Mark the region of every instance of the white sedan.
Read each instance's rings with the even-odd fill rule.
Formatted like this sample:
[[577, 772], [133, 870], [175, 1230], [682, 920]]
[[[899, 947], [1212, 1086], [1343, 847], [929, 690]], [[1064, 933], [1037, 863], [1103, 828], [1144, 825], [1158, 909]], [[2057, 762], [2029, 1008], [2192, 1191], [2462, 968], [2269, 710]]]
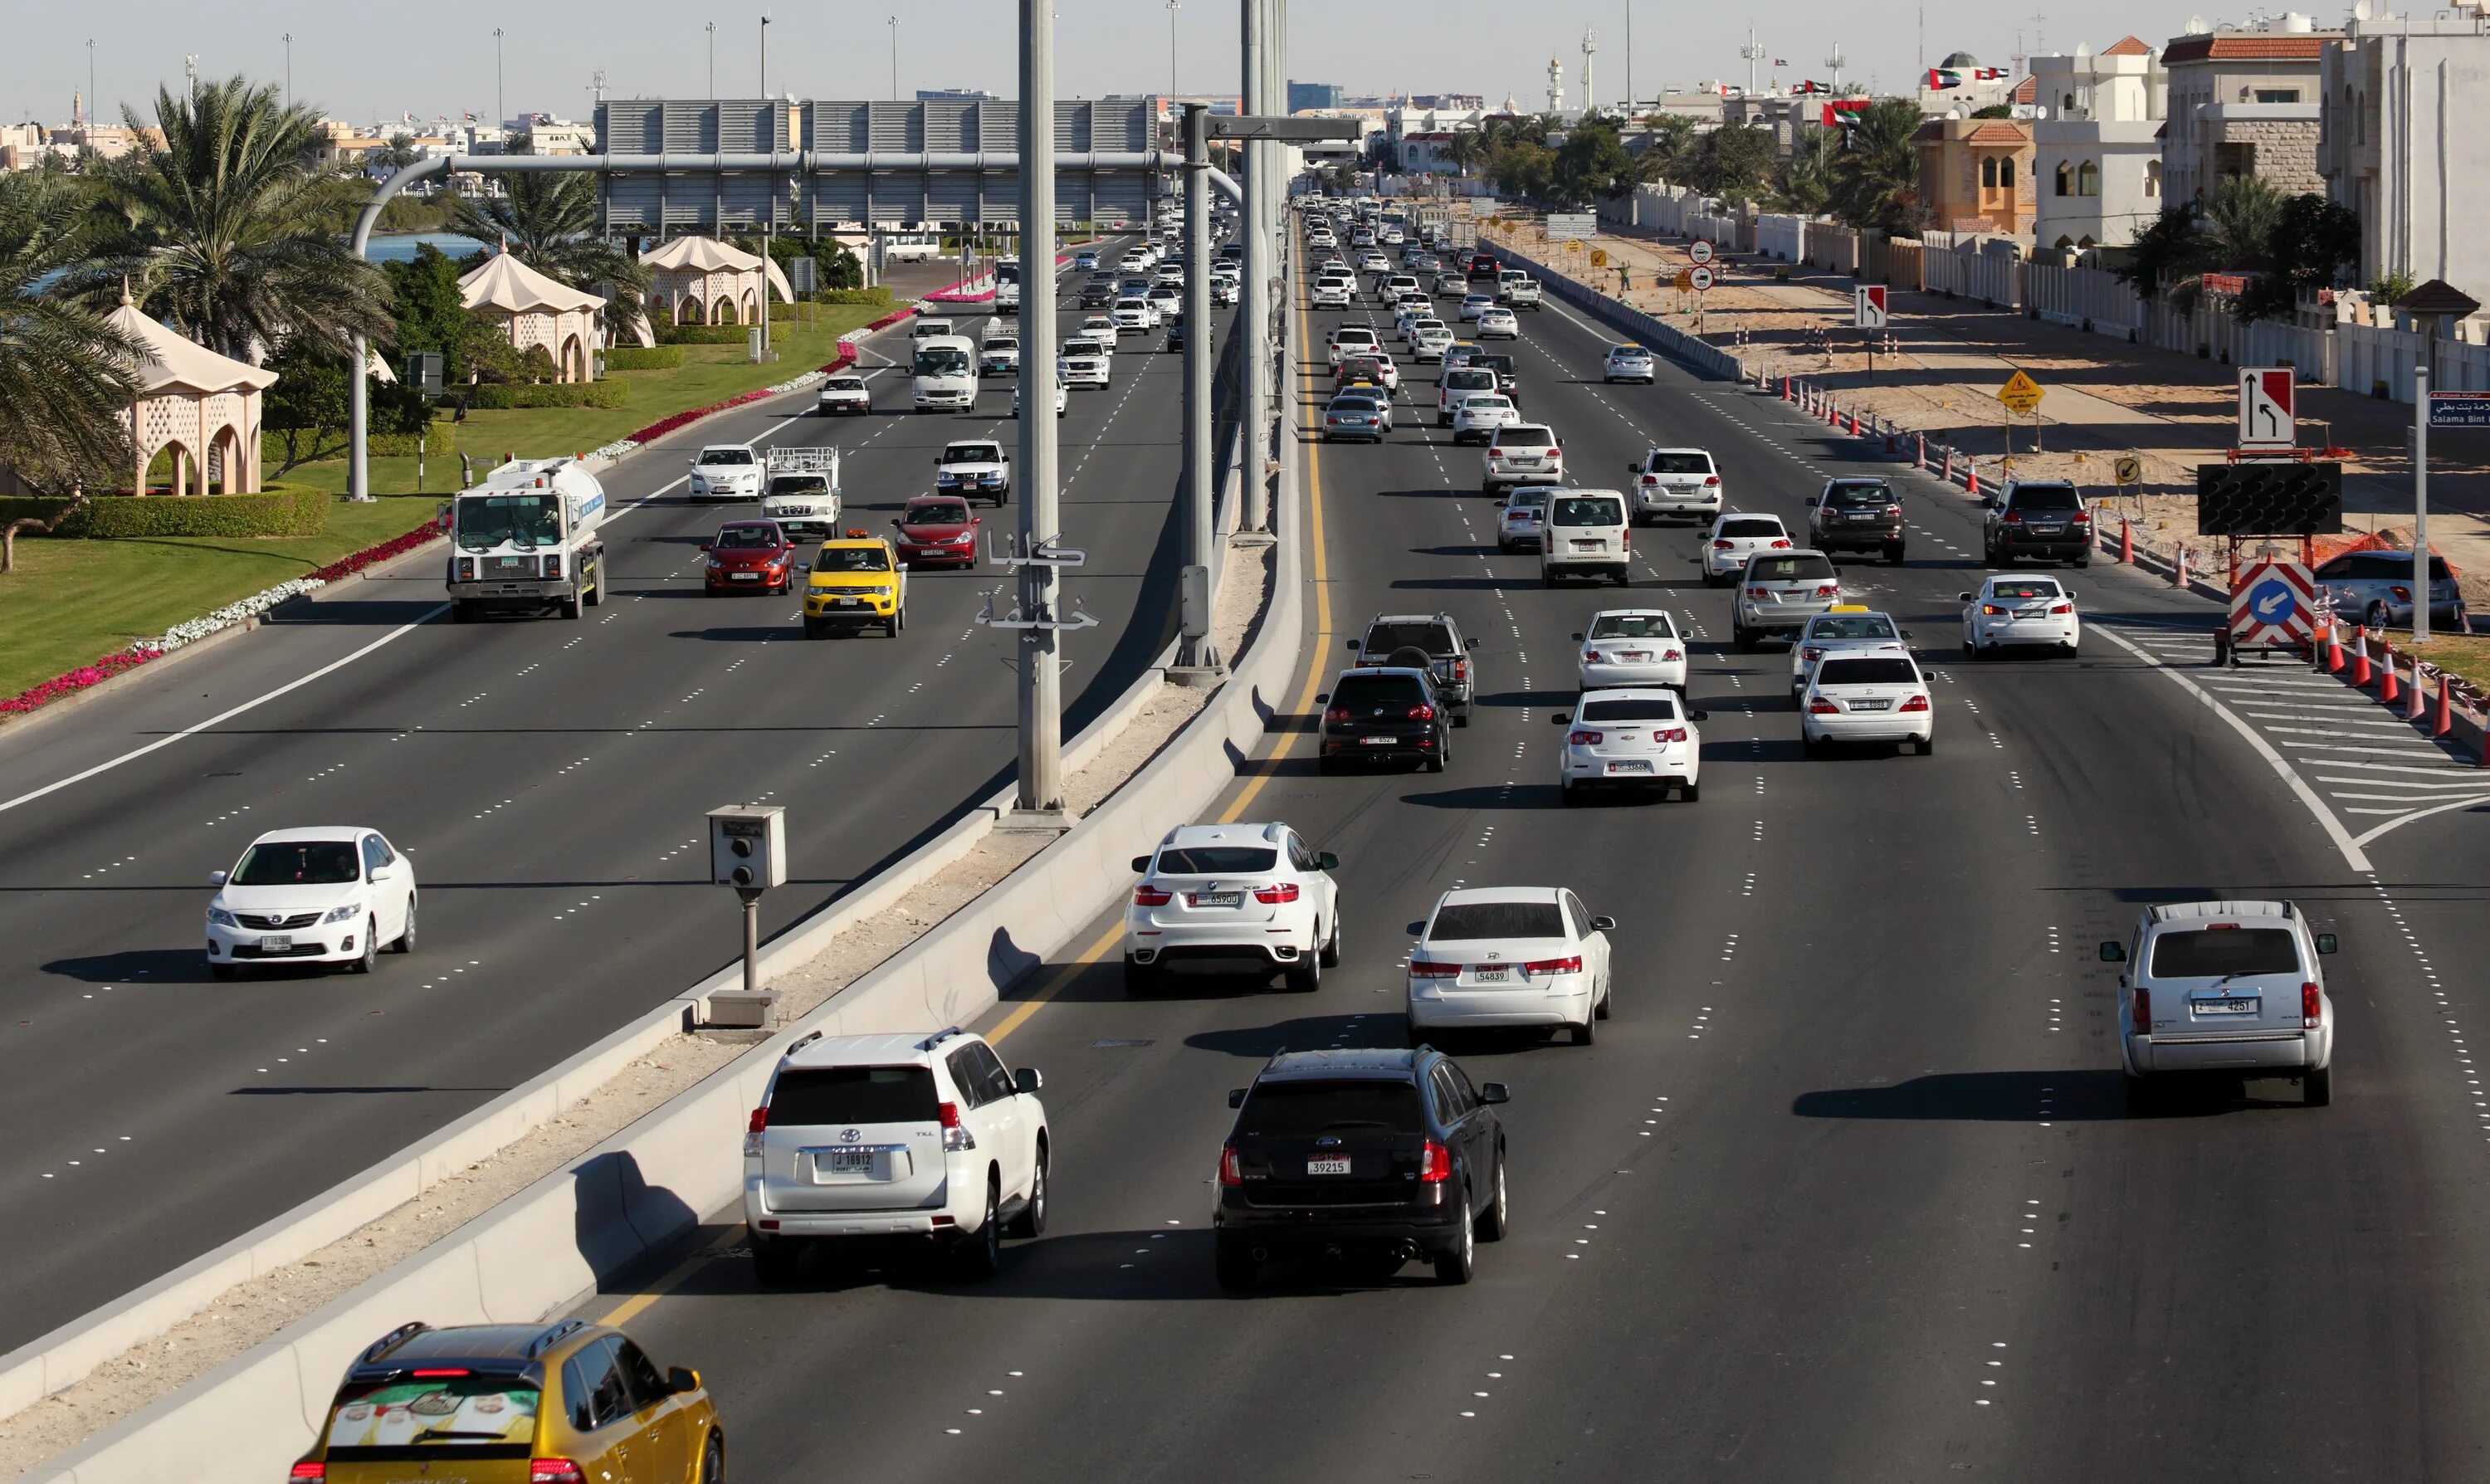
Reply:
[[[1068, 413], [1068, 384], [1058, 375], [1055, 389], [1056, 415], [1062, 417]], [[1022, 395], [1020, 388], [1015, 384], [1012, 395], [1012, 416], [1017, 419], [1021, 413]], [[1062, 364], [1058, 361], [1058, 372]]]
[[2009, 645], [2052, 645], [2069, 655], [2079, 652], [2080, 621], [2073, 604], [2077, 595], [2054, 578], [2000, 575], [1988, 577], [1978, 594], [1961, 593], [1963, 653], [1986, 659]]
[[1597, 1020], [1608, 1017], [1612, 996], [1608, 933], [1616, 927], [1613, 918], [1590, 916], [1571, 890], [1551, 887], [1491, 887], [1448, 890], [1438, 900], [1410, 953], [1406, 984], [1406, 1013], [1413, 1045], [1431, 1029], [1567, 1028], [1578, 1046], [1593, 1043]]
[[1832, 655], [1818, 662], [1799, 701], [1803, 747], [1807, 757], [1820, 757], [1831, 743], [1916, 743], [1921, 756], [1933, 752], [1932, 703], [1926, 679], [1909, 655]]
[[1594, 615], [1587, 629], [1574, 635], [1579, 646], [1578, 656], [1578, 684], [1586, 691], [1616, 687], [1665, 687], [1683, 693], [1688, 680], [1687, 642], [1675, 627], [1671, 615], [1663, 609], [1609, 609]]
[[1735, 581], [1751, 556], [1766, 552], [1793, 550], [1796, 545], [1779, 515], [1724, 511], [1714, 522], [1702, 540], [1697, 558], [1707, 587]]
[[1648, 385], [1654, 382], [1656, 374], [1656, 361], [1651, 351], [1638, 345], [1619, 344], [1608, 351], [1604, 362], [1604, 381], [1638, 381]]
[[1321, 969], [1339, 964], [1341, 934], [1335, 856], [1314, 850], [1285, 823], [1180, 826], [1169, 831], [1153, 854], [1133, 858], [1133, 868], [1140, 874], [1124, 917], [1123, 975], [1128, 993], [1144, 995], [1164, 985], [1169, 968], [1180, 964], [1283, 972], [1291, 990], [1317, 990]]
[[1489, 338], [1519, 338], [1519, 321], [1512, 309], [1501, 307], [1491, 307], [1484, 310], [1477, 316], [1476, 336], [1483, 340]]
[[1840, 604], [1809, 620], [1790, 648], [1790, 688], [1794, 694], [1804, 690], [1813, 665], [1836, 655], [1910, 655], [1909, 632], [1898, 627], [1889, 615], [1855, 604]]
[[1469, 294], [1463, 298], [1458, 309], [1459, 319], [1465, 321], [1474, 321], [1480, 319], [1486, 311], [1496, 306], [1492, 296], [1485, 294]]
[[1435, 361], [1439, 363], [1454, 343], [1455, 338], [1449, 328], [1438, 322], [1428, 322], [1418, 326], [1411, 337], [1413, 359], [1420, 362]]
[[1465, 398], [1455, 411], [1453, 424], [1455, 443], [1489, 442], [1497, 428], [1520, 422], [1519, 410], [1508, 397], [1499, 393], [1473, 393]]
[[257, 837], [232, 868], [210, 873], [216, 890], [206, 909], [206, 960], [215, 978], [231, 978], [242, 967], [287, 963], [346, 965], [355, 973], [371, 973], [380, 948], [410, 953], [416, 944], [417, 889], [411, 861], [374, 829], [364, 827], [316, 827], [275, 830]]
[[1685, 710], [1676, 693], [1665, 687], [1649, 686], [1584, 691], [1571, 713], [1557, 713], [1550, 720], [1568, 732], [1559, 766], [1560, 800], [1568, 806], [1581, 801], [1591, 790], [1602, 788], [1654, 791], [1675, 787], [1682, 801], [1698, 800], [1701, 737], [1698, 724], [1708, 713]]

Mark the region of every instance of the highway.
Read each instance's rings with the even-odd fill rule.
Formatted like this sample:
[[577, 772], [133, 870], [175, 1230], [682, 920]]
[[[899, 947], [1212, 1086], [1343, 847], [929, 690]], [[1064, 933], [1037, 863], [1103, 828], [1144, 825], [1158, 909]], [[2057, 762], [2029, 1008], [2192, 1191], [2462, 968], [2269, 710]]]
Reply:
[[[735, 900], [707, 884], [705, 811], [752, 799], [787, 805], [795, 880], [765, 900], [763, 931], [774, 932], [922, 841], [1009, 780], [1015, 742], [1011, 646], [972, 623], [1000, 569], [915, 573], [903, 634], [803, 643], [794, 597], [706, 597], [699, 542], [722, 521], [758, 514], [756, 505], [691, 508], [681, 496], [685, 460], [709, 442], [840, 446], [851, 523], [879, 529], [909, 495], [929, 491], [939, 446], [978, 432], [1013, 437], [1008, 383], [990, 383], [969, 418], [910, 415], [904, 328], [863, 345], [877, 413], [846, 422], [812, 417], [810, 391], [705, 421], [608, 470], [610, 597], [584, 619], [447, 624], [436, 559], [281, 613], [271, 628], [155, 670], [76, 711], [0, 732], [0, 1351], [26, 1341], [273, 1217], [562, 1061], [733, 959], [740, 943]], [[1090, 558], [1070, 587], [1102, 625], [1067, 641], [1067, 738], [1136, 678], [1172, 634], [1181, 364], [1155, 336], [1124, 343], [1111, 390], [1075, 392], [1061, 427], [1062, 529]], [[315, 824], [373, 825], [411, 854], [420, 891], [420, 946], [366, 977], [282, 973], [212, 983], [200, 951], [207, 879], [263, 829]], [[989, 528], [1016, 529], [1016, 504], [986, 513]]]
[[[1554, 306], [1522, 321], [1524, 408], [1564, 435], [1575, 483], [1609, 487], [1650, 443], [1709, 446], [1736, 508], [1799, 516], [1798, 495], [1831, 473], [1893, 474], [1911, 523], [1909, 565], [1844, 564], [1845, 597], [1895, 612], [1939, 678], [1936, 753], [1802, 759], [1781, 646], [1743, 655], [1729, 646], [1727, 594], [1699, 585], [1688, 534], [1636, 530], [1635, 592], [1543, 591], [1533, 556], [1497, 554], [1474, 451], [1432, 425], [1433, 370], [1407, 377], [1400, 430], [1382, 446], [1312, 450], [1313, 621], [1304, 695], [1217, 817], [1291, 820], [1341, 858], [1347, 956], [1314, 998], [1195, 977], [1147, 1002], [1122, 993], [1110, 915], [983, 1025], [1009, 1062], [1044, 1070], [1055, 1158], [1050, 1235], [1007, 1247], [998, 1281], [962, 1288], [912, 1266], [827, 1271], [795, 1291], [756, 1290], [727, 1209], [682, 1262], [575, 1311], [626, 1324], [661, 1364], [697, 1366], [717, 1398], [738, 1469], [759, 1477], [1325, 1479], [2458, 1479], [2485, 1469], [2490, 1112], [2465, 1040], [2490, 933], [2490, 867], [2458, 764], [2345, 689], [2294, 669], [2212, 669], [2213, 605], [2116, 567], [2070, 574], [2091, 626], [2081, 658], [1960, 661], [1957, 594], [1980, 578], [1978, 508], [1765, 397], [1663, 363], [1656, 388], [1601, 386], [1602, 333]], [[1339, 1285], [1315, 1272], [1232, 1299], [1214, 1286], [1206, 1226], [1230, 1090], [1275, 1049], [1400, 1043], [1405, 926], [1461, 884], [1565, 884], [1619, 921], [1615, 1015], [1593, 1047], [1508, 1042], [1459, 1051], [1475, 1079], [1509, 1082], [1514, 1237], [1480, 1250], [1478, 1281], [1445, 1291], [1416, 1264], [1386, 1284]], [[2338, 1015], [2335, 1105], [2308, 1110], [2280, 1079], [2195, 1089], [2152, 1118], [2127, 1113], [2098, 939], [2124, 938], [2144, 904], [2219, 894], [2293, 897], [2344, 944], [2328, 968]], [[1705, 710], [1703, 800], [1557, 809], [1549, 714], [1572, 701], [1573, 633], [1600, 607], [1665, 603], [1698, 635], [1689, 701]], [[1485, 639], [1481, 708], [1444, 772], [1317, 776], [1303, 726], [1343, 649], [1373, 612], [1442, 606]], [[1308, 413], [1329, 314], [1303, 317]]]

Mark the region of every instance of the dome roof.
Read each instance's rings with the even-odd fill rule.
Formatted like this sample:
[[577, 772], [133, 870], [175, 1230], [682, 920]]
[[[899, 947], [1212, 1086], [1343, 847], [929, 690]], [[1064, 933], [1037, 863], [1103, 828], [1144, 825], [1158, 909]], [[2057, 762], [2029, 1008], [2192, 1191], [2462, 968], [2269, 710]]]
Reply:
[[1956, 69], [1975, 68], [1982, 65], [1977, 57], [1966, 51], [1955, 51], [1946, 56], [1938, 65], [1942, 69]]

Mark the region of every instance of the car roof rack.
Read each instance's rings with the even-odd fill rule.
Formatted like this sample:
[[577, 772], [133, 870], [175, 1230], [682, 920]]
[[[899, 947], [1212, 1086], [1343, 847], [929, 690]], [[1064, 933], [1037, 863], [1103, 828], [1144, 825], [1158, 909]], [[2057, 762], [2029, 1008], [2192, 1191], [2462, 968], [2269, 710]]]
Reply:
[[404, 1324], [376, 1340], [362, 1353], [361, 1363], [370, 1363], [418, 1334], [426, 1331], [430, 1326], [421, 1321]]
[[965, 1033], [960, 1026], [955, 1025], [937, 1032], [916, 1045], [918, 1050], [930, 1052], [936, 1049], [945, 1040]]
[[574, 1318], [557, 1323], [545, 1328], [527, 1345], [524, 1353], [527, 1359], [536, 1359], [556, 1343], [588, 1327], [585, 1321]]

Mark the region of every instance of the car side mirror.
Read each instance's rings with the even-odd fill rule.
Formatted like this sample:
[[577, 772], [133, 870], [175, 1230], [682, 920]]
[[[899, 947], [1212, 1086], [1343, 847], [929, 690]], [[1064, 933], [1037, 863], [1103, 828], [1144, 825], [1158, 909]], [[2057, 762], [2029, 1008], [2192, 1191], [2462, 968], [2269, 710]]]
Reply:
[[1480, 1086], [1478, 1091], [1481, 1103], [1485, 1105], [1500, 1105], [1508, 1103], [1511, 1099], [1509, 1089], [1506, 1084], [1499, 1082], [1488, 1082]]
[[1969, 592], [1962, 592], [1957, 595], [1958, 600], [1967, 603], [1974, 600], [1975, 595]]
[[1709, 719], [1708, 710], [1694, 710], [1688, 713], [1691, 719], [1697, 722], [1701, 722]]
[[1481, 641], [1475, 636], [1466, 639], [1465, 648], [1472, 650], [1477, 649]]
[[1329, 700], [1329, 693], [1317, 693], [1315, 699], [1317, 705], [1327, 705]]
[[1152, 857], [1146, 854], [1131, 858], [1131, 869], [1138, 873], [1143, 873], [1148, 871]]
[[1360, 650], [1360, 640], [1353, 638], [1345, 640], [1345, 649], [1353, 652]]
[[2078, 598], [2080, 595], [2076, 590], [2069, 589], [2066, 592], [2066, 597], [2070, 602]]
[[1340, 866], [1340, 859], [1335, 853], [1326, 851], [1316, 853], [1316, 862], [1317, 869], [1327, 872], [1338, 870]]
[[2336, 935], [2330, 933], [2320, 933], [2315, 938], [2316, 951], [2321, 955], [2331, 955], [2336, 952], [2338, 945]]
[[1230, 1090], [1228, 1096], [1228, 1106], [1232, 1109], [1241, 1108], [1247, 1094], [1247, 1089], [1238, 1088]]
[[209, 881], [212, 886], [220, 887], [228, 882], [228, 872], [221, 869], [211, 871], [208, 876]]
[[711, 551], [711, 543], [704, 541], [699, 545], [699, 550], [705, 553]]
[[1016, 1092], [1023, 1095], [1032, 1095], [1040, 1091], [1044, 1086], [1042, 1072], [1033, 1067], [1021, 1067], [1014, 1070], [1013, 1080]]
[[1595, 916], [1591, 920], [1591, 924], [1594, 930], [1603, 932], [1615, 930], [1617, 925], [1613, 917], [1603, 916]]
[[1414, 938], [1423, 938], [1427, 924], [1423, 919], [1407, 923], [1406, 932]]
[[1907, 628], [1903, 628], [1896, 630], [1901, 638], [1908, 639], [1914, 637], [1913, 631]]
[[1552, 713], [1550, 717], [1550, 724], [1562, 727], [1568, 724], [1571, 718], [1570, 713]]
[[394, 879], [395, 871], [389, 865], [383, 864], [372, 867], [368, 873], [368, 880], [373, 883], [381, 883]]
[[1631, 461], [1624, 467], [1629, 474], [1638, 474], [1640, 470], [1638, 465]]
[[2106, 963], [2121, 963], [2126, 961], [2127, 953], [2123, 945], [2115, 941], [2103, 941], [2099, 943], [2098, 950], [2099, 961]]
[[1584, 638], [1583, 633], [1578, 631], [1571, 634], [1571, 639], [1576, 642], [1582, 642]]
[[667, 1372], [668, 1387], [677, 1394], [683, 1394], [699, 1390], [702, 1385], [702, 1380], [698, 1372], [684, 1367], [673, 1367]]

